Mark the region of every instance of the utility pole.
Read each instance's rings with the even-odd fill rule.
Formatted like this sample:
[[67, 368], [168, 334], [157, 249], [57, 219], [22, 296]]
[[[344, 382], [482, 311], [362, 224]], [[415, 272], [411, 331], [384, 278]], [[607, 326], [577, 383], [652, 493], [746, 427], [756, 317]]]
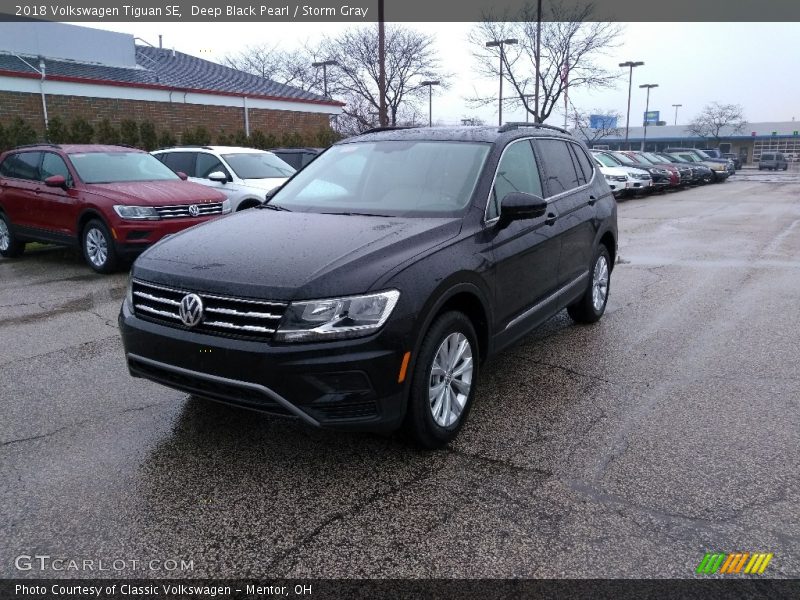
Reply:
[[384, 15], [384, 0], [379, 0], [378, 6], [379, 46], [379, 122], [381, 127], [386, 127], [388, 124], [386, 100], [386, 82], [385, 59], [385, 38]]
[[625, 149], [628, 149], [629, 128], [632, 81], [632, 74], [633, 68], [644, 65], [644, 62], [638, 61], [628, 61], [623, 63], [619, 63], [619, 67], [629, 67], [630, 70], [629, 75], [629, 84], [627, 108], [626, 118], [625, 141]]
[[327, 74], [327, 66], [331, 66], [338, 65], [337, 61], [333, 60], [325, 60], [327, 61], [313, 62], [311, 66], [316, 68], [323, 67], [323, 79], [324, 97], [328, 99]]
[[429, 127], [432, 127], [432, 87], [436, 85], [441, 85], [439, 80], [432, 81], [423, 81], [419, 84], [422, 86], [429, 86]]
[[[541, 31], [542, 9], [542, 0], [538, 0], [537, 5], [537, 28], [536, 41], [535, 64], [535, 96], [534, 123], [540, 123], [539, 108], [539, 90], [541, 46]], [[526, 123], [527, 121], [527, 109], [526, 111]]]
[[674, 125], [677, 125], [678, 108], [683, 106], [681, 105], [683, 104], [672, 104], [672, 105], [675, 109]]

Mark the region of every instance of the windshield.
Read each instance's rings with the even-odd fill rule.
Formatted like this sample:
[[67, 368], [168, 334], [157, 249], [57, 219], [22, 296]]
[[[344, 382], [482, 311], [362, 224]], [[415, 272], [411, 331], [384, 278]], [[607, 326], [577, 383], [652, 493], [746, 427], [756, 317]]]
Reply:
[[617, 167], [621, 164], [613, 158], [608, 155], [604, 154], [594, 154], [595, 159], [597, 160], [605, 166], [612, 167]]
[[400, 141], [383, 141], [379, 142], [358, 142], [334, 146], [311, 163], [276, 193], [270, 203], [296, 211], [328, 213], [352, 213], [393, 216], [454, 216], [467, 206], [491, 146], [483, 143], [462, 142]]
[[142, 152], [93, 152], [70, 154], [69, 156], [81, 180], [86, 184], [148, 181], [171, 180], [180, 180], [177, 175], [152, 155]]
[[707, 153], [701, 150], [699, 150], [695, 149], [694, 152], [698, 154], [700, 157], [705, 158], [711, 158], [711, 156]]
[[678, 156], [690, 162], [701, 162], [699, 158], [695, 157], [697, 156], [693, 154], [679, 154]]
[[279, 178], [286, 178], [292, 176], [296, 170], [287, 163], [273, 154], [265, 152], [251, 152], [245, 153], [224, 154], [223, 157], [235, 173], [241, 179], [256, 179]]
[[615, 154], [615, 156], [618, 160], [624, 164], [634, 166], [641, 163], [639, 163], [628, 156], [624, 154]]
[[654, 164], [664, 163], [665, 162], [664, 158], [652, 153], [644, 153], [643, 156]]

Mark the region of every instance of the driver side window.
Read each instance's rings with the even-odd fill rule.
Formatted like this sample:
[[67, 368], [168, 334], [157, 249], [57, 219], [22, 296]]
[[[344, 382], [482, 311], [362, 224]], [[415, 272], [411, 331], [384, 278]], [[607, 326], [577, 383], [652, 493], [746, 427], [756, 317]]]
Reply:
[[505, 195], [515, 191], [528, 193], [543, 197], [542, 187], [538, 168], [531, 144], [528, 139], [510, 143], [503, 154], [498, 167], [487, 210], [486, 220], [492, 220], [500, 215], [500, 204]]

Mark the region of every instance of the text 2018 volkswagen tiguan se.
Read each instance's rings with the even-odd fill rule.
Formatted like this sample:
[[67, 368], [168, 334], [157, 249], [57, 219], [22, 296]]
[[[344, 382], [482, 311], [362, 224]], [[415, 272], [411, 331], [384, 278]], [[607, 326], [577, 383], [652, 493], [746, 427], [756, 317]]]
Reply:
[[289, 181], [259, 210], [238, 214], [174, 235], [146, 251], [133, 266], [128, 294], [120, 313], [120, 325], [130, 373], [192, 394], [267, 412], [295, 416], [314, 426], [381, 431], [403, 428], [422, 446], [437, 447], [451, 441], [463, 423], [475, 396], [479, 373], [486, 358], [515, 342], [565, 306], [575, 321], [595, 323], [604, 313], [617, 246], [616, 204], [611, 191], [582, 144], [557, 128], [511, 124], [498, 128], [378, 130], [337, 143]]

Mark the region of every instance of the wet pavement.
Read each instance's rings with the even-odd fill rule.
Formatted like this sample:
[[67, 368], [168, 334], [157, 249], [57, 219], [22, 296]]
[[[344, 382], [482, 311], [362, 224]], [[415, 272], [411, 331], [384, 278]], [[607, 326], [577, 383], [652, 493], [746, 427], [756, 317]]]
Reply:
[[[127, 275], [95, 276], [68, 250], [42, 250], [0, 266], [0, 576], [493, 577], [690, 577], [706, 551], [775, 553], [765, 576], [800, 577], [800, 336], [800, 181], [764, 173], [737, 175], [726, 183], [620, 203], [620, 262], [614, 272], [607, 314], [596, 326], [575, 326], [563, 312], [487, 366], [469, 421], [452, 447], [439, 452], [421, 452], [392, 437], [328, 432], [195, 399], [128, 375], [115, 322]], [[110, 572], [17, 571], [13, 558], [36, 553], [67, 559], [120, 560]], [[191, 562], [192, 570], [180, 571], [170, 560]]]

